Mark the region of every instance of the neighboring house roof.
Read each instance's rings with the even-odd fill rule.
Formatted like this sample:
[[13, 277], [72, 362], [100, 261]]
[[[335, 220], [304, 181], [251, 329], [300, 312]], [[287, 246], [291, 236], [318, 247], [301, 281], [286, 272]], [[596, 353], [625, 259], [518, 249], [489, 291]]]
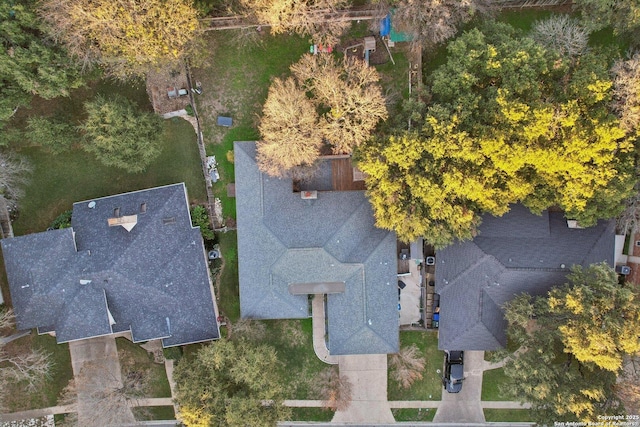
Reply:
[[440, 294], [439, 348], [451, 350], [494, 350], [506, 345], [506, 323], [501, 306], [519, 293], [525, 292], [534, 295], [544, 295], [554, 286], [564, 284], [571, 266], [603, 262], [613, 265], [615, 240], [614, 225], [612, 221], [600, 221], [593, 227], [582, 229], [569, 228], [562, 212], [545, 212], [540, 215], [534, 215], [521, 205], [515, 205], [502, 217], [485, 216], [479, 230], [479, 235], [471, 241], [455, 243], [437, 253], [436, 274], [436, 292]]
[[[167, 347], [220, 338], [203, 241], [198, 227], [192, 227], [184, 183], [74, 203], [71, 228], [50, 231], [1, 240], [2, 248], [18, 329], [38, 328], [41, 333], [55, 331], [58, 342], [66, 342], [130, 330], [135, 343], [160, 338]], [[117, 225], [109, 226], [108, 221]]]
[[[291, 294], [289, 285], [296, 289], [329, 289], [333, 292], [343, 288], [336, 283], [344, 282], [344, 292], [327, 294], [328, 347], [331, 354], [372, 354], [397, 352], [399, 336], [396, 248], [395, 234], [375, 227], [373, 213], [363, 191], [319, 191], [316, 200], [302, 200], [300, 193], [294, 193], [292, 180], [272, 178], [260, 173], [256, 164], [255, 142], [236, 142], [234, 148], [240, 292], [241, 317], [264, 319], [305, 318], [309, 316], [308, 295]], [[331, 164], [324, 161], [316, 180], [320, 190], [330, 187]]]

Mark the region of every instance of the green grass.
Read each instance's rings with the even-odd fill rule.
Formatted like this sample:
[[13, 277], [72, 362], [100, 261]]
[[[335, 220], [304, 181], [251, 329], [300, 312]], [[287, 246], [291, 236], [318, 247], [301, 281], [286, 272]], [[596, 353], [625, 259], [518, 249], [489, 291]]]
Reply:
[[220, 313], [235, 321], [240, 318], [239, 284], [238, 271], [237, 240], [237, 234], [234, 230], [224, 233], [219, 233], [218, 238], [224, 262], [224, 267], [221, 273], [219, 290], [217, 289], [219, 301], [218, 306]]
[[162, 153], [149, 167], [146, 172], [139, 174], [129, 174], [118, 169], [104, 166], [93, 156], [78, 148], [58, 155], [53, 155], [35, 147], [22, 148], [19, 152], [30, 160], [34, 168], [29, 185], [25, 189], [25, 197], [21, 200], [19, 217], [13, 224], [15, 235], [21, 235], [45, 230], [56, 216], [65, 210], [71, 209], [74, 202], [157, 186], [181, 182], [186, 183], [190, 198], [194, 201], [205, 201], [206, 195], [195, 134], [191, 125], [184, 120], [177, 119], [165, 121], [162, 139]]
[[4, 395], [4, 403], [10, 412], [41, 408], [57, 405], [61, 393], [73, 376], [69, 350], [67, 344], [57, 344], [55, 338], [49, 335], [37, 335], [34, 333], [5, 345], [4, 349], [9, 355], [24, 354], [32, 349], [40, 349], [49, 354], [52, 367], [49, 377], [45, 377], [41, 385], [33, 391], [29, 391], [20, 383], [13, 383], [7, 384], [7, 389]]
[[391, 378], [390, 373], [388, 380], [388, 400], [440, 400], [442, 393], [442, 384], [441, 380], [442, 374], [437, 372], [438, 370], [442, 371], [444, 353], [437, 349], [437, 334], [433, 332], [409, 331], [400, 331], [400, 342], [402, 347], [414, 344], [420, 349], [420, 353], [424, 356], [426, 361], [425, 368], [423, 372], [423, 378], [414, 382], [410, 388], [406, 389], [400, 387], [398, 383]]
[[292, 410], [292, 415], [291, 420], [300, 421], [308, 421], [327, 422], [331, 421], [335, 413], [330, 410], [322, 408], [308, 408], [300, 407], [302, 408], [293, 407]]
[[502, 368], [485, 371], [483, 374], [483, 382], [481, 399], [484, 401], [500, 401], [511, 400], [511, 398], [501, 393], [500, 389], [501, 385], [507, 382], [508, 378], [505, 374]]
[[153, 406], [149, 407], [142, 407], [132, 408], [133, 413], [136, 420], [140, 421], [157, 420], [175, 420], [175, 414], [173, 406]]
[[392, 413], [394, 417], [397, 422], [416, 421], [433, 421], [436, 412], [436, 408], [403, 408], [401, 409], [392, 409]]
[[500, 14], [497, 19], [500, 21], [505, 22], [516, 28], [526, 31], [530, 30], [534, 22], [551, 16], [554, 13], [548, 10], [530, 9], [526, 10], [521, 10], [505, 11]]
[[484, 414], [486, 422], [531, 422], [530, 410], [524, 409], [484, 409]]
[[121, 366], [123, 373], [134, 371], [146, 373], [148, 386], [145, 395], [148, 397], [171, 397], [171, 393], [165, 370], [164, 364], [155, 363], [152, 356], [138, 344], [132, 342], [124, 338], [117, 338], [116, 341]]
[[[257, 119], [262, 109], [272, 78], [286, 74], [290, 65], [298, 60], [308, 49], [307, 40], [293, 36], [277, 36], [263, 35], [259, 44], [253, 44], [239, 48], [234, 40], [239, 32], [231, 31], [207, 33], [207, 43], [212, 53], [213, 59], [209, 65], [193, 70], [195, 79], [202, 82], [205, 92], [197, 98], [197, 103], [208, 155], [216, 155], [219, 165], [220, 179], [212, 188], [215, 196], [221, 199], [224, 217], [235, 218], [235, 200], [226, 196], [226, 185], [235, 181], [233, 164], [227, 160], [226, 153], [233, 149], [233, 141], [254, 140], [259, 137], [257, 130]], [[227, 115], [233, 118], [234, 124], [232, 128], [222, 128], [216, 125], [217, 115]]]
[[[262, 342], [274, 347], [285, 365], [284, 374], [284, 383], [290, 399], [319, 399], [319, 396], [313, 394], [311, 384], [315, 375], [324, 369], [332, 369], [329, 365], [319, 360], [313, 349], [312, 338], [312, 322], [310, 318], [301, 320], [287, 320], [265, 321], [267, 329], [265, 338]], [[288, 328], [301, 331], [302, 335], [297, 339], [287, 332]]]

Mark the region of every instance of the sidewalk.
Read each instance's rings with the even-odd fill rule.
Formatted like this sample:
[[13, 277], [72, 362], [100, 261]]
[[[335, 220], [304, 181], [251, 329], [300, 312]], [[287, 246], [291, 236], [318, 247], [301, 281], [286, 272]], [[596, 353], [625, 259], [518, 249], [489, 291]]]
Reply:
[[325, 342], [325, 316], [324, 295], [315, 295], [312, 301], [312, 319], [313, 341], [313, 347], [317, 357], [324, 362], [330, 364], [338, 364], [338, 358], [330, 355]]

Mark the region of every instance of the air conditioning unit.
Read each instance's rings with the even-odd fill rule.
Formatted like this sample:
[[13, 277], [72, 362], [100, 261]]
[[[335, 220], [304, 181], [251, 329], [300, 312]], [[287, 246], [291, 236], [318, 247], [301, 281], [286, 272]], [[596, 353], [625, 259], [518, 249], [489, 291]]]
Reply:
[[629, 266], [625, 265], [619, 265], [615, 267], [616, 274], [617, 273], [623, 275], [628, 275], [631, 273], [631, 269]]

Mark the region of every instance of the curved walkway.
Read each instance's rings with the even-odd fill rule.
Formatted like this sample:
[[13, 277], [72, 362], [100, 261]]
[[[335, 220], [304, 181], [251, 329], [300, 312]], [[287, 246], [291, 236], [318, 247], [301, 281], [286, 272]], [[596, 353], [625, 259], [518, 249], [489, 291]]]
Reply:
[[325, 336], [325, 318], [324, 295], [318, 294], [314, 296], [312, 303], [312, 319], [313, 341], [313, 345], [314, 351], [318, 358], [324, 362], [330, 364], [338, 364], [338, 358], [335, 356], [331, 356], [326, 345]]

